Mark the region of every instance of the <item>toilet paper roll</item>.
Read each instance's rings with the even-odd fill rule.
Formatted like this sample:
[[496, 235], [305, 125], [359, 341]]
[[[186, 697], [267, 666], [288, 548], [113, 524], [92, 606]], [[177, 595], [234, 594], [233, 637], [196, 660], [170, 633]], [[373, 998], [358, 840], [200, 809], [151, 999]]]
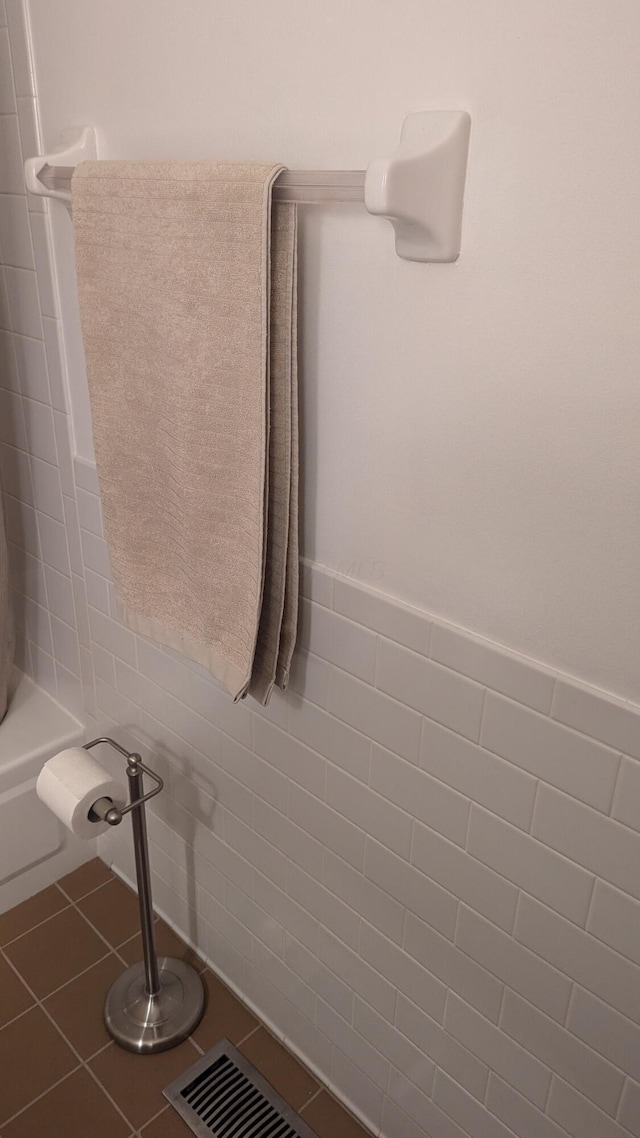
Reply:
[[92, 822], [88, 816], [91, 808], [98, 799], [106, 797], [111, 798], [116, 806], [122, 808], [126, 801], [126, 794], [123, 787], [81, 747], [73, 747], [59, 753], [45, 763], [37, 779], [36, 791], [39, 798], [74, 835], [84, 839], [93, 838], [110, 828], [107, 822]]

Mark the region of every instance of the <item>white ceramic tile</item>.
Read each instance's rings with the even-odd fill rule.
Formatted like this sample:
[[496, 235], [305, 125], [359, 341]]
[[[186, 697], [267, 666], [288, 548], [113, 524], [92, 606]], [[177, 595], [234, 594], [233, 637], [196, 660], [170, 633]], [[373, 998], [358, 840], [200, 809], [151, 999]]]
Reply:
[[292, 936], [312, 953], [317, 955], [319, 920], [317, 915], [313, 916], [290, 896], [262, 874], [255, 869], [252, 890], [252, 895], [257, 904], [266, 911], [286, 930], [285, 937]]
[[296, 693], [300, 696], [323, 708], [327, 705], [328, 686], [330, 669], [327, 662], [311, 654], [297, 648], [293, 655], [289, 683], [289, 693]]
[[491, 972], [506, 985], [518, 992], [549, 1016], [563, 1023], [568, 1009], [572, 988], [571, 981], [507, 934], [466, 907], [461, 905], [456, 929], [455, 942], [458, 947]]
[[385, 935], [399, 945], [402, 941], [405, 911], [403, 906], [369, 879], [364, 877], [339, 857], [326, 848], [324, 854], [322, 882], [328, 890], [340, 898], [355, 911], [371, 923]]
[[481, 686], [442, 666], [388, 640], [379, 638], [376, 677], [376, 686], [386, 693], [442, 724], [475, 741], [479, 738], [484, 691]]
[[448, 998], [444, 1026], [459, 1041], [516, 1089], [541, 1109], [545, 1106], [551, 1075], [547, 1068], [510, 1038], [454, 994], [450, 993]]
[[92, 655], [94, 667], [96, 677], [115, 689], [116, 684], [115, 661], [113, 656], [102, 648], [95, 642], [92, 647]]
[[48, 367], [52, 406], [58, 411], [66, 414], [68, 410], [62, 367], [62, 351], [60, 326], [58, 321], [48, 316], [43, 316], [43, 322], [44, 342]]
[[57, 682], [55, 672], [55, 663], [53, 657], [36, 645], [32, 643], [31, 648], [31, 655], [33, 667], [33, 678], [35, 683], [46, 691], [55, 699], [57, 699]]
[[[425, 1012], [438, 1022], [442, 1022], [446, 997], [446, 986], [425, 967], [399, 947], [384, 937], [375, 929], [363, 921], [360, 942], [360, 955], [379, 973], [380, 977], [385, 977], [394, 987], [394, 1005], [386, 1018], [393, 1022], [395, 1007], [395, 988], [402, 992]], [[366, 992], [359, 993], [383, 1014], [384, 1010], [378, 1007], [373, 1000], [368, 999]], [[451, 949], [451, 944], [447, 941], [447, 945]]]
[[547, 1107], [547, 1113], [567, 1131], [574, 1138], [592, 1138], [629, 1138], [629, 1132], [625, 1130], [562, 1079], [554, 1077]]
[[493, 1022], [498, 1021], [502, 999], [503, 983], [464, 953], [452, 946], [451, 942], [411, 913], [407, 913], [404, 942], [405, 951], [442, 981], [445, 986], [460, 996]]
[[483, 1101], [489, 1073], [488, 1067], [456, 1040], [435, 1021], [421, 1010], [401, 993], [399, 992], [396, 1013], [396, 1027], [413, 1042], [418, 1049], [428, 1055], [438, 1066], [449, 1074], [476, 1098]]
[[613, 805], [612, 814], [615, 819], [640, 832], [640, 762], [623, 756], [621, 764]]
[[552, 708], [552, 717], [606, 744], [615, 750], [640, 758], [640, 709], [636, 706], [626, 704], [605, 693], [558, 679], [556, 684]]
[[640, 876], [637, 872], [640, 856], [640, 835], [633, 831], [572, 799], [549, 788], [541, 785], [535, 810], [532, 832], [542, 841], [626, 892], [640, 899]]
[[82, 720], [84, 711], [84, 699], [82, 683], [78, 676], [68, 671], [57, 659], [55, 665], [57, 688], [57, 698], [59, 703], [79, 719]]
[[267, 721], [256, 717], [254, 721], [253, 746], [256, 752], [269, 764], [316, 796], [324, 799], [325, 785], [325, 772], [326, 764], [322, 757], [288, 734], [280, 730]]
[[333, 591], [333, 609], [357, 623], [407, 647], [424, 656], [428, 656], [431, 622], [425, 613], [387, 597], [383, 594], [354, 583], [343, 577], [336, 576]]
[[420, 766], [445, 783], [522, 829], [529, 829], [533, 812], [537, 783], [533, 777], [488, 751], [429, 719], [424, 719], [420, 755]]
[[[0, 390], [8, 390], [19, 393], [19, 384], [17, 364], [15, 355], [14, 336], [8, 331], [0, 330]], [[4, 281], [4, 275], [0, 271], [0, 283]]]
[[258, 799], [255, 804], [254, 817], [254, 825], [257, 832], [265, 839], [311, 874], [319, 878], [322, 870], [322, 860], [323, 848], [320, 842], [313, 838], [302, 828], [266, 803]]
[[[291, 1002], [287, 1000], [285, 1014], [285, 1028], [286, 1042], [318, 1070], [323, 1071], [330, 1071], [332, 1049], [330, 1042], [313, 1024], [298, 1012]], [[241, 985], [240, 990], [244, 990]]]
[[481, 742], [483, 746], [536, 776], [597, 808], [608, 812], [611, 803], [619, 762], [618, 754], [589, 738], [493, 693], [487, 693], [482, 729]]
[[5, 4], [5, 0], [0, 0], [0, 26], [4, 27], [7, 23], [7, 20]]
[[9, 301], [8, 292], [6, 283], [4, 266], [0, 265], [0, 329], [7, 331], [12, 329], [12, 324]]
[[282, 960], [259, 941], [254, 941], [253, 960], [254, 967], [308, 1018], [313, 1018], [316, 1008], [316, 993], [301, 980]]
[[89, 493], [78, 486], [76, 496], [79, 523], [82, 529], [92, 533], [99, 537], [104, 538], [101, 506], [99, 496]]
[[325, 928], [321, 928], [319, 934], [319, 958], [338, 978], [379, 1012], [389, 1022], [393, 1021], [395, 1009], [396, 992], [392, 982], [340, 941]]
[[640, 1134], [640, 1088], [637, 1084], [627, 1080], [620, 1103], [618, 1117], [620, 1123], [629, 1130], [630, 1134]]
[[504, 1126], [480, 1103], [444, 1072], [439, 1069], [435, 1079], [433, 1096], [434, 1102], [440, 1106], [443, 1111], [476, 1138], [512, 1138], [511, 1132]]
[[49, 566], [44, 565], [44, 570], [46, 581], [49, 606], [51, 613], [72, 627], [75, 625], [75, 610], [72, 584], [69, 578]]
[[537, 1010], [507, 988], [500, 1023], [501, 1029], [599, 1106], [609, 1114], [614, 1114], [622, 1090], [623, 1078], [621, 1072], [608, 1063], [590, 1047], [586, 1046], [567, 1030]]
[[38, 535], [37, 515], [35, 510], [25, 502], [20, 502], [16, 499], [7, 495], [5, 499], [5, 524], [7, 539], [19, 546], [36, 558], [40, 556], [40, 547]]
[[[367, 1039], [341, 1017], [321, 999], [317, 1000], [316, 1025], [334, 1044], [345, 1055], [377, 1086], [386, 1088], [389, 1070], [389, 1062]], [[431, 1085], [435, 1071], [434, 1065], [424, 1057], [422, 1074], [425, 1080]]]
[[17, 393], [7, 389], [0, 389], [0, 441], [5, 442], [26, 452], [28, 448], [23, 410], [23, 401]]
[[640, 1024], [640, 969], [582, 930], [532, 899], [523, 895], [519, 906], [515, 934], [518, 939], [533, 951], [613, 1007]]
[[[567, 1028], [607, 1060], [636, 1080], [640, 1080], [640, 1027], [625, 1016], [621, 1015], [580, 987], [576, 987], [567, 1019]], [[565, 1078], [609, 1113], [615, 1113], [616, 1098], [613, 1108], [608, 1108], [606, 1103], [601, 1101], [586, 1087], [580, 1085], [564, 1073]], [[557, 1066], [557, 1072], [563, 1076], [563, 1071]]]
[[284, 888], [286, 883], [287, 858], [267, 840], [257, 833], [254, 828], [244, 824], [242, 820], [230, 814], [224, 818], [224, 828], [225, 840], [239, 855], [254, 865], [259, 865], [262, 873], [266, 875], [277, 884]]
[[18, 95], [27, 94], [33, 94], [35, 90], [29, 48], [25, 9], [23, 0], [6, 0], [6, 11], [10, 32], [13, 66], [16, 88]]
[[74, 462], [77, 485], [85, 490], [96, 495], [100, 493], [96, 465], [76, 456]]
[[290, 862], [287, 867], [287, 891], [299, 904], [319, 919], [324, 926], [346, 945], [357, 951], [359, 943], [361, 920], [356, 912], [299, 867]]
[[415, 823], [412, 847], [411, 861], [419, 869], [461, 900], [507, 931], [512, 931], [515, 916], [518, 893], [517, 888], [466, 852], [419, 823]]
[[364, 866], [365, 832], [344, 818], [329, 806], [297, 785], [290, 783], [288, 789], [288, 798], [287, 813], [292, 822], [314, 837], [328, 849], [338, 855], [362, 873]]
[[76, 630], [52, 615], [51, 620], [55, 659], [76, 676], [80, 675], [79, 643]]
[[587, 926], [587, 930], [599, 939], [640, 965], [640, 903], [626, 894], [600, 880], [596, 880]]
[[252, 932], [257, 939], [267, 946], [271, 951], [281, 958], [284, 954], [284, 931], [281, 926], [274, 918], [272, 914], [266, 911], [230, 881], [225, 881], [224, 895], [226, 908], [241, 925]]
[[77, 629], [81, 647], [83, 647], [90, 652], [91, 646], [91, 640], [85, 584], [83, 579], [74, 573], [72, 576], [72, 588], [74, 600], [75, 620], [67, 622], [74, 624]]
[[46, 609], [25, 597], [24, 606], [24, 621], [26, 630], [30, 640], [49, 655], [54, 655], [50, 613]]
[[379, 794], [459, 845], [465, 845], [470, 806], [469, 800], [430, 775], [374, 743], [371, 760], [371, 787]]
[[308, 650], [365, 681], [373, 682], [375, 667], [376, 638], [374, 634], [351, 621], [345, 619], [325, 608], [303, 598], [301, 602], [298, 632], [298, 641], [302, 650]]
[[362, 782], [369, 783], [371, 743], [370, 739], [307, 700], [288, 698], [288, 731], [310, 748], [329, 759], [340, 768]]
[[219, 729], [245, 745], [249, 745], [251, 738], [251, 714], [244, 702], [233, 703], [209, 675], [205, 678], [185, 669], [183, 658], [180, 658], [180, 668], [184, 674], [183, 697], [188, 706], [208, 720]]
[[27, 435], [30, 453], [57, 468], [58, 464], [52, 408], [39, 402], [28, 398], [23, 401]]
[[285, 960], [289, 967], [303, 980], [344, 1020], [350, 1023], [352, 1019], [354, 999], [352, 989], [320, 961], [316, 951], [312, 952], [288, 933], [285, 938]]
[[58, 456], [60, 479], [63, 494], [69, 498], [75, 494], [75, 489], [73, 477], [73, 464], [71, 458], [70, 441], [68, 432], [70, 424], [67, 414], [54, 410], [53, 414], [56, 445]]
[[432, 659], [485, 686], [539, 711], [547, 714], [550, 710], [554, 684], [552, 676], [525, 658], [501, 648], [497, 645], [453, 626], [434, 622], [431, 640], [430, 655]]
[[365, 856], [365, 875], [414, 913], [451, 940], [454, 934], [458, 905], [458, 899], [404, 860], [368, 837]]
[[13, 330], [23, 335], [42, 339], [43, 334], [42, 321], [40, 311], [36, 276], [33, 270], [5, 266], [5, 272], [12, 326]]
[[62, 495], [58, 468], [33, 456], [31, 463], [35, 505], [38, 510], [63, 523], [65, 519]]
[[96, 610], [89, 608], [89, 618], [92, 637], [99, 645], [133, 667], [136, 665], [136, 651], [134, 634]]
[[[2, 194], [0, 198], [0, 241], [4, 264], [33, 270], [35, 264], [29, 223], [29, 216], [26, 199], [23, 195], [12, 195]], [[0, 77], [2, 74], [2, 63], [0, 59]]]
[[327, 707], [328, 711], [388, 749], [414, 762], [418, 758], [421, 723], [420, 716], [409, 708], [336, 669], [332, 669], [329, 676]]
[[[38, 120], [36, 98], [29, 96], [21, 96], [18, 91], [17, 103], [18, 107], [18, 118], [21, 148], [24, 159], [43, 153]], [[33, 212], [33, 203], [36, 199], [35, 195], [28, 194], [29, 209]], [[38, 210], [37, 212], [47, 213], [47, 211]], [[22, 192], [25, 188], [23, 183]]]
[[49, 235], [49, 219], [47, 215], [39, 213], [31, 213], [31, 228], [39, 293], [42, 315], [55, 318], [59, 311], [59, 305], [53, 265], [53, 259]]
[[[390, 1100], [385, 1103], [386, 1134], [395, 1138], [424, 1138], [425, 1133], [431, 1138], [468, 1138], [467, 1134], [435, 1104], [401, 1073], [392, 1069], [390, 1076], [389, 1089]], [[408, 1127], [404, 1120], [408, 1114], [415, 1125]]]
[[5, 443], [0, 443], [0, 462], [2, 473], [2, 486], [5, 493], [12, 496], [22, 502], [30, 505], [34, 505], [34, 494], [30, 460], [27, 453]]
[[109, 613], [109, 607], [108, 586], [106, 580], [89, 569], [85, 569], [85, 583], [88, 603], [106, 615]]
[[321, 605], [330, 609], [333, 607], [333, 585], [335, 574], [326, 567], [311, 562], [305, 559], [300, 559], [300, 592], [302, 596]]
[[3, 159], [0, 169], [0, 193], [21, 195], [24, 191], [24, 178], [22, 164], [22, 156], [17, 115], [0, 115], [0, 149]]
[[23, 395], [47, 405], [50, 403], [50, 398], [46, 359], [43, 342], [39, 340], [16, 335], [14, 341], [21, 391]]
[[[356, 997], [354, 1006], [353, 1023], [357, 1031], [391, 1062], [393, 1066], [402, 1070], [408, 1078], [418, 1086], [428, 1084], [429, 1078], [433, 1079], [434, 1062], [425, 1049], [417, 1047], [403, 1034], [397, 1028], [390, 1024], [364, 1001]], [[429, 1021], [437, 1028], [435, 1021]], [[424, 1014], [417, 1012], [421, 1019]]]
[[331, 1077], [335, 1084], [339, 1084], [346, 1101], [359, 1111], [366, 1122], [369, 1129], [376, 1133], [379, 1129], [381, 1121], [384, 1098], [383, 1091], [360, 1071], [338, 1048], [334, 1047], [332, 1056]]
[[585, 924], [593, 888], [593, 876], [572, 861], [557, 854], [540, 842], [479, 807], [472, 806], [467, 848], [470, 853], [528, 893], [561, 912], [565, 916], [579, 924]]
[[387, 799], [329, 763], [327, 769], [326, 800], [329, 805], [367, 833], [394, 851], [408, 861], [410, 850], [412, 827], [412, 818], [410, 814], [398, 808]]
[[52, 567], [69, 576], [71, 571], [67, 542], [67, 534], [66, 527], [59, 522], [45, 514], [40, 513], [38, 517], [38, 524], [44, 561]]
[[491, 1071], [486, 1101], [487, 1108], [509, 1127], [520, 1138], [566, 1138], [566, 1132], [545, 1116], [532, 1104]]
[[81, 531], [81, 537], [83, 557], [85, 566], [97, 573], [103, 577], [110, 579], [110, 565], [107, 547], [105, 541], [86, 531]]

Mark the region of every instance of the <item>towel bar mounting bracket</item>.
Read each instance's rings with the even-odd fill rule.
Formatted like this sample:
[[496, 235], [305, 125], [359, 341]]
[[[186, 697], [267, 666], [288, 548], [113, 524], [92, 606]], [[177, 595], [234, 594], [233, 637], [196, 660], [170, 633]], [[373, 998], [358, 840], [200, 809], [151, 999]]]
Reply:
[[[404, 121], [399, 146], [390, 156], [373, 159], [365, 172], [344, 171], [318, 172], [285, 171], [274, 183], [275, 200], [308, 203], [363, 201], [369, 213], [387, 218], [394, 228], [396, 253], [403, 259], [425, 262], [453, 262], [459, 256], [464, 192], [471, 120], [467, 112], [459, 110], [437, 110], [410, 114]], [[30, 158], [25, 163], [26, 189], [37, 195], [54, 197], [70, 205], [72, 170], [81, 162], [99, 157], [94, 127], [85, 126], [67, 129], [55, 150], [46, 155]]]

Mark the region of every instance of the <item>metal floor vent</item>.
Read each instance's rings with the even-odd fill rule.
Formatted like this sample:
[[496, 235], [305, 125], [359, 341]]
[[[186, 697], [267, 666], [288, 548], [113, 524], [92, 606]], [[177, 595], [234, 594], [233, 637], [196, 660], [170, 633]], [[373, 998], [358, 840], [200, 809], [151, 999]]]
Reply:
[[198, 1138], [318, 1138], [315, 1134], [260, 1074], [230, 1042], [225, 1039], [217, 1044], [198, 1061], [164, 1090], [163, 1094], [179, 1113]]

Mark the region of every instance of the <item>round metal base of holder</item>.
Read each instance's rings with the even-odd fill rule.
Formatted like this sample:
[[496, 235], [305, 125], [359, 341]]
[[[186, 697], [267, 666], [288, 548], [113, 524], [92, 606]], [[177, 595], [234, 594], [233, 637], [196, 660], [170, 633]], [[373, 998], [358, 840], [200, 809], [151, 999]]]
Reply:
[[156, 996], [149, 996], [145, 989], [145, 974], [143, 962], [136, 964], [127, 969], [113, 984], [106, 998], [104, 1017], [108, 1032], [121, 1047], [139, 1054], [151, 1054], [172, 1048], [184, 1040], [200, 1021], [204, 1008], [204, 990], [199, 976], [192, 967], [176, 959], [165, 957], [158, 960], [160, 991]]

